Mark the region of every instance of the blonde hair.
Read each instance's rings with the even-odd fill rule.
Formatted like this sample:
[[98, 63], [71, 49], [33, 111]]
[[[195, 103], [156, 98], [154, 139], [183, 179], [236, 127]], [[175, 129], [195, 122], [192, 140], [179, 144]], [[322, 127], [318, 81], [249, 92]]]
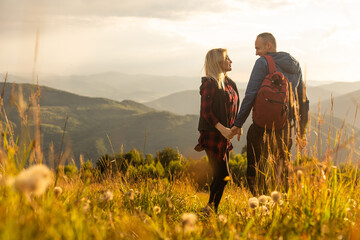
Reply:
[[212, 49], [207, 52], [205, 59], [204, 70], [205, 68], [205, 75], [214, 79], [218, 81], [218, 85], [219, 89], [224, 87], [224, 82], [225, 78], [227, 75], [223, 71], [221, 65], [225, 60], [227, 53], [227, 49], [219, 48], [215, 48], [217, 49]]

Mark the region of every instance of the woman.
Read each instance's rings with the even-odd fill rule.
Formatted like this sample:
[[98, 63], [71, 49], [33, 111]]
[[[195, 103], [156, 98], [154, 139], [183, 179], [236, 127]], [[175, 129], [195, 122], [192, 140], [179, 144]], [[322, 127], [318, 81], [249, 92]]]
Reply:
[[233, 147], [231, 141], [233, 134], [229, 128], [233, 125], [238, 111], [239, 101], [238, 91], [235, 83], [227, 76], [227, 72], [232, 70], [231, 65], [232, 62], [229, 57], [226, 49], [219, 48], [208, 51], [205, 60], [205, 72], [206, 76], [202, 78], [202, 85], [200, 86], [201, 102], [200, 118], [198, 128], [200, 136], [195, 150], [200, 151], [205, 150], [213, 173], [213, 180], [210, 186], [210, 195], [208, 205], [205, 209], [211, 208], [216, 212], [228, 180], [230, 179], [229, 174], [228, 162], [229, 154]]

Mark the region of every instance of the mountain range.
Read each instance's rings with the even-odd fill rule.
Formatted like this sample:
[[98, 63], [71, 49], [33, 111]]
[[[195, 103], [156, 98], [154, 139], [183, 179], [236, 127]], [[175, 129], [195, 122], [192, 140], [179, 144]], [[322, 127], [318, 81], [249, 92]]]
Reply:
[[[49, 152], [53, 143], [54, 152], [58, 154], [70, 148], [72, 157], [76, 160], [81, 154], [95, 162], [102, 154], [107, 153], [125, 151], [136, 148], [143, 152], [155, 154], [167, 146], [177, 149], [185, 156], [195, 158], [201, 157], [204, 153], [198, 153], [193, 150], [198, 138], [197, 126], [200, 100], [197, 82], [194, 90], [186, 90], [194, 82], [189, 78], [180, 78], [186, 83], [180, 83], [174, 87], [171, 77], [160, 79], [152, 75], [153, 80], [150, 85], [142, 85], [141, 81], [145, 81], [146, 75], [142, 79], [139, 74], [137, 80], [122, 85], [128, 87], [131, 92], [126, 95], [133, 100], [124, 100], [118, 101], [105, 98], [84, 96], [45, 86], [40, 86], [40, 114], [43, 149], [45, 153]], [[309, 136], [309, 152], [316, 145], [321, 145], [320, 157], [324, 152], [327, 145], [327, 129], [332, 127], [332, 133], [330, 137], [332, 146], [337, 140], [341, 128], [341, 140], [345, 140], [352, 134], [353, 124], [350, 115], [356, 113], [356, 104], [359, 100], [359, 91], [350, 92], [351, 88], [341, 88], [339, 83], [335, 83], [336, 91], [332, 91], [331, 85], [321, 86], [307, 86], [308, 99], [313, 103], [311, 107], [313, 114]], [[5, 89], [4, 104], [10, 120], [14, 125], [16, 134], [20, 135], [21, 123], [16, 105], [10, 97], [11, 93], [11, 87], [8, 83]], [[74, 83], [73, 88], [80, 90], [96, 84], [86, 76], [81, 76], [79, 81], [68, 76], [67, 84]], [[135, 101], [131, 94], [137, 92], [136, 87], [148, 92], [153, 101], [148, 101], [144, 104]], [[15, 93], [19, 92], [19, 86], [21, 86], [25, 101], [29, 99], [30, 93], [36, 91], [36, 86], [29, 84], [15, 84]], [[110, 97], [114, 97], [111, 91], [115, 91], [115, 87], [108, 85], [102, 85], [100, 79], [98, 88]], [[246, 137], [244, 134], [239, 142], [233, 140], [234, 152], [239, 152], [246, 143]], [[331, 106], [331, 93], [334, 97], [334, 114], [332, 118], [328, 117]], [[322, 123], [318, 123], [317, 113], [319, 98], [320, 99]], [[166, 92], [158, 87], [159, 81], [170, 89]], [[16, 78], [20, 81], [26, 81], [20, 77], [10, 76], [7, 80], [11, 82]], [[244, 125], [245, 134], [251, 122], [251, 116]], [[239, 90], [241, 98], [244, 97], [245, 83]], [[348, 112], [348, 124], [343, 124], [343, 118]], [[60, 76], [58, 85], [66, 86]], [[28, 120], [30, 128], [34, 126], [30, 116]], [[85, 80], [89, 80], [89, 84], [84, 84]], [[354, 89], [359, 83], [353, 83]], [[175, 90], [181, 87], [185, 90]], [[150, 93], [154, 88], [155, 94]], [[161, 97], [155, 99], [156, 94]], [[168, 86], [164, 83], [169, 80]], [[355, 132], [358, 125], [356, 121]], [[29, 109], [35, 108], [30, 105]], [[97, 76], [92, 76], [95, 80]], [[89, 91], [87, 95], [93, 93]], [[174, 94], [169, 94], [172, 90]], [[123, 96], [119, 93], [119, 98]], [[63, 133], [65, 137], [63, 142]]]

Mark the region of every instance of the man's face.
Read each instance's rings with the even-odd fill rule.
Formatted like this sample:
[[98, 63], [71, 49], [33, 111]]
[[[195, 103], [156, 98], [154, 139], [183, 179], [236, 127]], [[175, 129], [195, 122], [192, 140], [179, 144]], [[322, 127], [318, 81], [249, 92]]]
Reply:
[[256, 55], [261, 56], [259, 57], [266, 55], [269, 51], [269, 47], [268, 45], [270, 44], [265, 44], [262, 38], [260, 37], [258, 37], [255, 42]]

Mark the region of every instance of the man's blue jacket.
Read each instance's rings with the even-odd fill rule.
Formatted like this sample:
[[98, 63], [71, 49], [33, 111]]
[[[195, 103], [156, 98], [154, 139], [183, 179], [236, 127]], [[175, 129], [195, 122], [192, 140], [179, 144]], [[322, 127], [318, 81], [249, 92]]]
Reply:
[[[285, 52], [276, 52], [274, 53], [269, 53], [268, 55], [272, 56], [275, 62], [276, 67], [278, 71], [282, 72], [289, 81], [291, 83], [294, 94], [297, 94], [299, 100], [300, 126], [300, 131], [302, 135], [304, 133], [306, 124], [308, 120], [309, 101], [306, 96], [303, 99], [303, 82], [301, 68], [298, 61], [289, 54]], [[263, 81], [268, 73], [268, 65], [265, 57], [260, 57], [256, 61], [251, 74], [247, 87], [244, 98], [241, 104], [240, 110], [236, 119], [234, 125], [240, 128], [244, 123], [249, 115], [252, 109], [255, 99]]]

